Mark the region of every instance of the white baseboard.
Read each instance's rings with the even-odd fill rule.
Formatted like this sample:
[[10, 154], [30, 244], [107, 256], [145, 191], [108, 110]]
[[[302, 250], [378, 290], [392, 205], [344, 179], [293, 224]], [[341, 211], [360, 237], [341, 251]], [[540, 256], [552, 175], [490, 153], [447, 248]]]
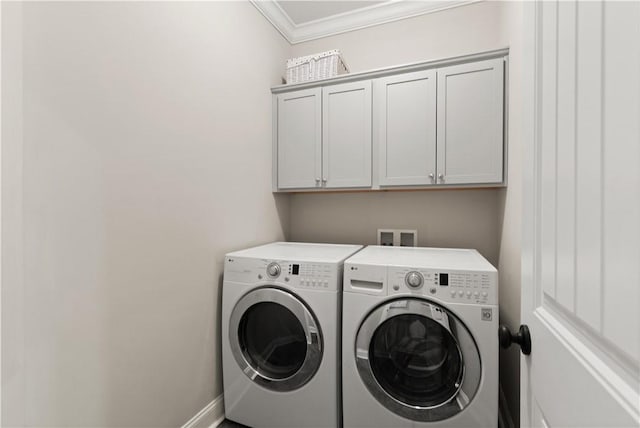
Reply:
[[515, 428], [514, 423], [509, 410], [508, 404], [501, 385], [499, 387], [499, 422], [498, 424], [499, 428]]
[[180, 428], [216, 428], [224, 419], [224, 406], [223, 395], [221, 394], [208, 404], [200, 411]]

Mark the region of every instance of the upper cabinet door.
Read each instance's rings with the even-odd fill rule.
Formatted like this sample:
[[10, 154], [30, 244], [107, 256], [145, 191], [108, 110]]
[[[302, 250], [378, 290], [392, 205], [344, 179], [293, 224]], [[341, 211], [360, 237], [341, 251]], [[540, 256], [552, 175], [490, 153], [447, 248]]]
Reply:
[[442, 68], [438, 70], [438, 138], [437, 145], [438, 167], [438, 184], [449, 184], [499, 183], [503, 181], [503, 86], [504, 62], [501, 58]]
[[321, 88], [310, 89], [291, 92], [277, 95], [277, 185], [278, 189], [309, 188], [320, 187], [322, 159], [321, 138], [322, 133]]
[[322, 176], [323, 186], [329, 188], [371, 187], [371, 155], [372, 151], [371, 134], [371, 110], [372, 106], [371, 87], [371, 81], [357, 82], [330, 86], [323, 89], [323, 172]]
[[378, 151], [378, 178], [380, 186], [407, 185], [428, 185], [435, 184], [436, 164], [436, 74], [435, 69], [381, 78], [375, 81], [376, 126], [375, 141]]

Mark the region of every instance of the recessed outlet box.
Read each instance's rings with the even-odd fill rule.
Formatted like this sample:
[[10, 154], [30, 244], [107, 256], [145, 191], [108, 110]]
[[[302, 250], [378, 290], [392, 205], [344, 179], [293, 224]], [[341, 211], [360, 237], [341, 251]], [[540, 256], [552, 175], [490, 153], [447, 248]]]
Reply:
[[417, 231], [400, 231], [400, 246], [408, 246], [413, 247], [417, 246]]
[[384, 229], [378, 229], [378, 245], [387, 246], [417, 246], [417, 230]]
[[394, 244], [394, 235], [393, 231], [390, 231], [378, 230], [378, 245], [389, 246], [393, 246]]

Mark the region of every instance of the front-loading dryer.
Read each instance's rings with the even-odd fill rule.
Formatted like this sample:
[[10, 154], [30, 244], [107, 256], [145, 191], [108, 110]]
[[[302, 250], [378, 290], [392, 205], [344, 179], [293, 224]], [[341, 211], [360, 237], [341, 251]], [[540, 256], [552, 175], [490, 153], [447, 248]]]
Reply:
[[340, 306], [344, 260], [363, 247], [362, 246], [278, 242], [227, 254], [225, 260], [222, 300], [222, 355], [225, 416], [230, 420], [256, 428], [262, 427], [333, 428], [340, 425]]
[[343, 420], [345, 428], [401, 427], [496, 427], [498, 422], [498, 297], [496, 269], [475, 250], [369, 246], [345, 261], [343, 304]]

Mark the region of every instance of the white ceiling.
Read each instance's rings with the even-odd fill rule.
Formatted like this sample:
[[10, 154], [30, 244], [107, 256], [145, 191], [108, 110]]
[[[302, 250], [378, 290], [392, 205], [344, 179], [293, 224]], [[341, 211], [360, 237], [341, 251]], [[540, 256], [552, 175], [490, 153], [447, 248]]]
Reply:
[[408, 0], [368, 1], [338, 0], [315, 0], [311, 1], [287, 0], [250, 0], [254, 5], [274, 26], [289, 42], [293, 44], [381, 24], [472, 3], [481, 0], [422, 0], [418, 1]]
[[384, 3], [384, 1], [323, 1], [325, 0], [311, 1], [281, 0], [276, 2], [291, 19], [294, 24], [298, 25], [312, 21], [329, 17], [347, 12], [351, 12], [358, 9], [362, 9], [374, 5]]

